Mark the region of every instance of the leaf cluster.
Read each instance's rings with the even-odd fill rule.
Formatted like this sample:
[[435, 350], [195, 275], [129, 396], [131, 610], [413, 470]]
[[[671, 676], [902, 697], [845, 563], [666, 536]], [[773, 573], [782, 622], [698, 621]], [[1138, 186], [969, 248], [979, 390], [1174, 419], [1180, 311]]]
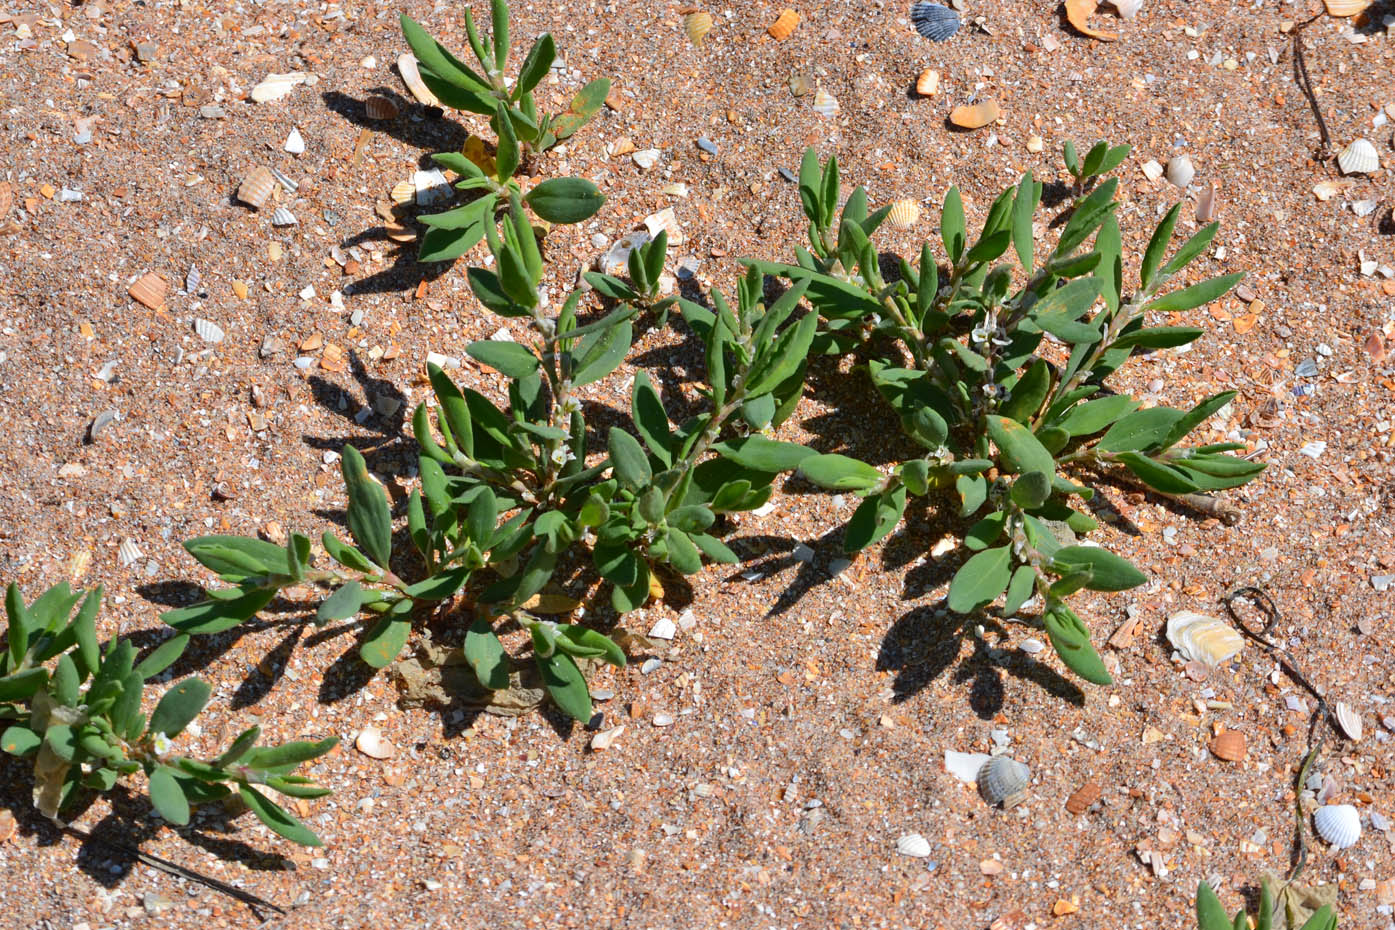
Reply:
[[[1233, 918], [1228, 918], [1218, 897], [1209, 884], [1203, 881], [1199, 885], [1195, 904], [1198, 930], [1248, 930], [1252, 927], [1256, 930], [1274, 930], [1276, 921], [1274, 902], [1266, 883], [1261, 886], [1259, 911], [1253, 925], [1243, 908], [1235, 914]], [[1336, 930], [1337, 918], [1330, 905], [1324, 905], [1311, 915], [1297, 930]], [[1287, 918], [1281, 918], [1281, 925], [1288, 926]]]

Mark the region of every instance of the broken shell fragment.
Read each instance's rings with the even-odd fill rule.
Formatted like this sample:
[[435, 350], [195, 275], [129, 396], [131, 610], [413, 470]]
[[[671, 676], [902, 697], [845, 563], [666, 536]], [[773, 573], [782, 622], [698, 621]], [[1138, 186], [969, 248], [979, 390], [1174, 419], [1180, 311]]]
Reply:
[[284, 150], [289, 153], [297, 156], [304, 153], [306, 149], [306, 145], [303, 137], [297, 129], [293, 127], [283, 145]]
[[1100, 785], [1093, 780], [1084, 784], [1069, 796], [1065, 804], [1066, 810], [1070, 813], [1077, 816], [1085, 812], [1100, 799], [1102, 792]]
[[1000, 116], [1000, 110], [995, 101], [989, 99], [970, 105], [962, 105], [954, 109], [949, 116], [950, 122], [957, 127], [971, 130], [981, 128], [997, 120]]
[[837, 100], [833, 95], [820, 88], [815, 95], [813, 106], [814, 111], [820, 115], [826, 117], [832, 117], [838, 113], [840, 108]]
[[1211, 182], [1202, 192], [1198, 199], [1195, 212], [1197, 221], [1201, 223], [1210, 223], [1216, 216], [1216, 202], [1217, 194], [1215, 184]]
[[1243, 638], [1234, 628], [1217, 618], [1189, 611], [1179, 611], [1168, 618], [1166, 634], [1169, 641], [1185, 660], [1200, 662], [1212, 668], [1217, 667], [1240, 653], [1244, 644]]
[[1165, 172], [1164, 167], [1155, 160], [1151, 159], [1141, 165], [1140, 169], [1146, 178], [1150, 181], [1155, 181], [1162, 177]]
[[271, 73], [251, 89], [249, 96], [255, 102], [261, 103], [275, 101], [287, 95], [297, 86], [307, 82], [308, 76], [305, 72], [292, 72], [284, 74]]
[[441, 107], [440, 101], [422, 80], [415, 56], [410, 51], [400, 55], [397, 60], [397, 66], [400, 76], [410, 92], [417, 101], [426, 106]]
[[1323, 839], [1337, 849], [1345, 849], [1355, 844], [1361, 835], [1360, 815], [1356, 808], [1348, 804], [1333, 805], [1329, 804], [1317, 809], [1314, 815], [1314, 825], [1317, 832]]
[[391, 743], [387, 741], [378, 727], [374, 726], [369, 726], [362, 729], [355, 740], [355, 747], [365, 755], [375, 759], [384, 760], [393, 756], [395, 750]]
[[414, 192], [417, 205], [427, 207], [438, 205], [451, 199], [453, 191], [449, 181], [439, 169], [433, 168], [423, 171], [416, 171], [413, 175]]
[[[681, 244], [685, 239], [673, 208], [668, 207], [644, 218], [643, 223], [651, 239], [657, 237], [661, 231], [667, 231], [669, 243], [673, 245]], [[651, 576], [651, 582], [656, 580], [655, 576]], [[661, 584], [658, 591], [662, 592]]]
[[147, 272], [128, 287], [128, 295], [135, 300], [150, 309], [155, 310], [163, 310], [168, 287], [168, 283], [160, 276], [153, 272]]
[[118, 546], [118, 560], [123, 567], [129, 567], [141, 558], [143, 554], [136, 544], [132, 539], [127, 538]]
[[1325, 7], [1329, 15], [1340, 18], [1353, 16], [1362, 12], [1371, 5], [1372, 0], [1325, 0]]
[[928, 858], [932, 852], [929, 842], [921, 834], [911, 833], [900, 836], [897, 841], [897, 852], [902, 855], [917, 858]]
[[1378, 169], [1380, 165], [1378, 155], [1374, 146], [1370, 141], [1364, 138], [1358, 138], [1348, 145], [1338, 156], [1338, 163], [1343, 173], [1348, 175], [1370, 173]]
[[918, 77], [915, 86], [916, 93], [922, 96], [934, 96], [938, 91], [938, 87], [940, 78], [939, 71], [932, 69], [925, 69]]
[[705, 11], [697, 11], [686, 15], [684, 19], [684, 28], [687, 35], [694, 46], [700, 47], [703, 40], [713, 27], [713, 20], [711, 14]]
[[923, 0], [912, 5], [911, 13], [912, 23], [920, 35], [930, 40], [939, 42], [948, 40], [958, 31], [961, 22], [959, 14], [955, 11], [939, 4]]
[[416, 197], [416, 184], [411, 180], [404, 180], [394, 185], [390, 192], [390, 199], [396, 204], [400, 206], [405, 206], [412, 203]]
[[1362, 736], [1363, 728], [1360, 714], [1343, 702], [1337, 702], [1334, 709], [1334, 715], [1341, 730], [1352, 742], [1359, 742]]
[[919, 220], [921, 213], [920, 205], [914, 200], [906, 199], [895, 201], [888, 214], [888, 218], [893, 226], [902, 229], [908, 229], [914, 226]]
[[400, 109], [394, 100], [380, 95], [375, 95], [367, 98], [365, 102], [365, 112], [369, 119], [381, 121], [392, 120], [398, 116]]
[[1189, 158], [1183, 154], [1170, 159], [1167, 165], [1166, 174], [1168, 182], [1179, 188], [1186, 188], [1191, 182], [1195, 175], [1195, 170]]
[[1110, 0], [1120, 18], [1127, 20], [1131, 20], [1135, 18], [1143, 5], [1143, 0]]
[[278, 227], [298, 225], [298, 221], [294, 214], [284, 207], [278, 207], [274, 212], [272, 216], [272, 225]]
[[1243, 761], [1247, 755], [1246, 741], [1243, 732], [1228, 729], [1219, 731], [1209, 742], [1209, 750], [1218, 758], [1226, 761], [1237, 762]]
[[992, 758], [988, 755], [981, 753], [965, 753], [946, 749], [944, 756], [945, 771], [966, 784], [976, 784], [979, 773], [987, 762]]
[[977, 777], [977, 783], [981, 796], [992, 806], [1000, 805], [1005, 809], [1010, 809], [1025, 800], [1030, 777], [1029, 767], [1006, 756], [992, 757], [980, 770]]
[[264, 166], [259, 166], [246, 175], [239, 186], [237, 192], [237, 198], [244, 203], [255, 208], [259, 209], [267, 202], [277, 185], [277, 181], [269, 169]]
[[1098, 6], [1098, 0], [1066, 0], [1065, 5], [1067, 19], [1071, 26], [1086, 36], [1106, 41], [1111, 41], [1119, 38], [1117, 33], [1095, 30], [1088, 25], [1089, 18], [1096, 10]]
[[783, 41], [791, 35], [800, 21], [799, 13], [791, 9], [783, 9], [776, 20], [767, 30], [768, 34], [778, 41]]
[[590, 743], [591, 751], [603, 751], [611, 748], [617, 740], [625, 731], [625, 725], [622, 724], [597, 733], [593, 737]]
[[213, 344], [218, 344], [222, 342], [225, 336], [223, 329], [211, 320], [196, 318], [193, 325], [195, 332], [206, 342]]

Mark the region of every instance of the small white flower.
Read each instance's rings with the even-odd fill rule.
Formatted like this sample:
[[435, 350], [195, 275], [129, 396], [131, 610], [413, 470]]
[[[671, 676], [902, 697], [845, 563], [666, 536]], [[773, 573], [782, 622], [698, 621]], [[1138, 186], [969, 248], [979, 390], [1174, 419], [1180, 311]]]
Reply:
[[575, 457], [570, 448], [566, 446], [559, 446], [552, 451], [550, 456], [553, 463], [558, 466], [564, 466], [567, 462], [572, 461]]
[[580, 403], [575, 397], [567, 396], [562, 400], [558, 406], [559, 412], [563, 417], [568, 417], [572, 414], [580, 411], [581, 407]]
[[971, 333], [971, 339], [974, 344], [982, 344], [988, 342], [994, 329], [987, 320], [974, 327]]
[[158, 732], [154, 734], [152, 742], [154, 751], [159, 758], [167, 755], [172, 747], [172, 741], [162, 732]]

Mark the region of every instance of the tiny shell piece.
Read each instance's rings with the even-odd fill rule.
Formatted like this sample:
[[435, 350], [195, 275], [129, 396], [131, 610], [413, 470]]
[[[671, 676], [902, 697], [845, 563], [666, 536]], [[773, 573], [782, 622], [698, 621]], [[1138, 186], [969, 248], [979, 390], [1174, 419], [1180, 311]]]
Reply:
[[1247, 755], [1245, 735], [1239, 731], [1226, 729], [1219, 732], [1212, 738], [1209, 744], [1210, 751], [1218, 758], [1226, 761], [1237, 762], [1243, 761]]
[[1343, 173], [1348, 175], [1370, 173], [1378, 169], [1380, 165], [1378, 155], [1374, 146], [1370, 141], [1364, 138], [1358, 138], [1348, 145], [1338, 157], [1338, 163]]
[[911, 14], [912, 23], [921, 36], [936, 42], [946, 41], [958, 31], [961, 22], [959, 14], [955, 11], [939, 4], [922, 0], [912, 5]]
[[441, 103], [425, 84], [422, 80], [415, 56], [409, 52], [405, 52], [397, 58], [397, 67], [404, 83], [417, 101], [425, 106], [440, 107]]
[[286, 74], [271, 73], [259, 83], [252, 88], [249, 95], [252, 100], [259, 103], [274, 101], [286, 96], [297, 86], [306, 82], [308, 75], [304, 72], [291, 72]]
[[1189, 158], [1183, 154], [1170, 159], [1167, 165], [1166, 174], [1168, 182], [1179, 188], [1186, 188], [1191, 182], [1195, 175], [1195, 170]]
[[1189, 611], [1178, 611], [1168, 618], [1166, 635], [1169, 641], [1187, 661], [1197, 661], [1214, 668], [1239, 654], [1245, 644], [1242, 636], [1233, 628], [1220, 619]]
[[931, 853], [931, 848], [928, 840], [919, 833], [911, 833], [900, 836], [897, 841], [896, 847], [899, 854], [916, 858], [928, 858]]
[[1034, 134], [1029, 136], [1026, 142], [1025, 146], [1027, 150], [1032, 153], [1041, 153], [1044, 149], [1044, 141], [1042, 137]]
[[451, 198], [453, 191], [449, 182], [441, 171], [435, 168], [413, 173], [416, 203], [420, 206], [432, 206], [445, 202]]
[[299, 155], [305, 153], [306, 145], [302, 135], [299, 132], [297, 128], [293, 128], [289, 134], [283, 146], [284, 150], [289, 153], [295, 155]]
[[395, 101], [383, 96], [376, 95], [368, 97], [365, 101], [365, 111], [368, 118], [381, 121], [392, 120], [398, 116], [400, 109]]
[[965, 753], [949, 750], [945, 752], [944, 764], [947, 772], [966, 784], [976, 784], [978, 775], [981, 770], [991, 757], [983, 753]]
[[1125, 20], [1133, 20], [1141, 9], [1144, 0], [1111, 0], [1113, 6], [1120, 17]]
[[991, 805], [997, 806], [1001, 804], [1004, 809], [1009, 809], [1020, 803], [1025, 799], [1030, 778], [1030, 769], [1024, 764], [1005, 756], [1001, 755], [992, 758], [980, 770], [977, 777], [977, 783], [981, 796]]
[[1343, 702], [1337, 702], [1334, 709], [1334, 714], [1338, 724], [1343, 733], [1354, 742], [1360, 742], [1363, 731], [1361, 715]]
[[165, 299], [168, 289], [168, 284], [163, 278], [154, 272], [148, 272], [133, 283], [128, 290], [129, 296], [148, 308], [154, 310], [160, 310], [164, 308]]
[[362, 729], [355, 740], [355, 747], [365, 755], [375, 759], [384, 760], [392, 757], [395, 751], [391, 743], [387, 741], [378, 727], [370, 725]]
[[897, 200], [892, 206], [887, 217], [894, 226], [901, 229], [908, 229], [914, 226], [919, 220], [921, 213], [920, 205], [914, 200], [908, 199]]
[[648, 170], [654, 167], [657, 163], [661, 156], [661, 150], [650, 148], [634, 152], [631, 157], [635, 164], [643, 170]]
[[1319, 835], [1336, 849], [1345, 849], [1355, 844], [1361, 835], [1360, 815], [1356, 808], [1348, 804], [1328, 805], [1318, 808], [1314, 815], [1314, 825]]
[[252, 207], [259, 209], [267, 202], [277, 185], [276, 179], [269, 169], [264, 166], [259, 166], [246, 175], [239, 186], [237, 192], [238, 199]]
[[596, 733], [590, 743], [590, 748], [594, 751], [603, 751], [611, 748], [626, 729], [624, 724]]
[[1217, 194], [1215, 184], [1211, 182], [1202, 192], [1198, 199], [1195, 212], [1197, 221], [1201, 223], [1209, 223], [1215, 218]]
[[[668, 207], [644, 218], [643, 223], [651, 239], [657, 237], [660, 231], [667, 231], [669, 244], [674, 245], [681, 244], [685, 239], [673, 208]], [[655, 587], [652, 582], [657, 580], [656, 576], [651, 575], [651, 592]], [[657, 590], [662, 593], [662, 585]]]
[[793, 73], [788, 80], [788, 85], [791, 95], [795, 97], [800, 97], [805, 96], [815, 89], [813, 80], [806, 73]]
[[839, 105], [836, 98], [825, 90], [819, 89], [815, 95], [813, 106], [814, 111], [822, 116], [831, 118], [839, 112]]
[[704, 39], [713, 27], [713, 20], [711, 14], [705, 11], [698, 11], [685, 15], [684, 26], [687, 35], [694, 46], [700, 47]]
[[118, 549], [118, 557], [120, 564], [124, 567], [129, 567], [141, 558], [143, 554], [134, 541], [128, 538], [121, 543]]
[[932, 96], [937, 94], [940, 77], [939, 72], [934, 69], [924, 69], [918, 77], [915, 86], [916, 93], [922, 96]]
[[1087, 36], [1106, 41], [1111, 41], [1119, 38], [1117, 33], [1100, 31], [1091, 28], [1088, 24], [1089, 17], [1095, 12], [1098, 6], [1098, 0], [1066, 0], [1065, 5], [1067, 18], [1072, 27]]
[[221, 327], [214, 322], [206, 319], [196, 318], [193, 324], [195, 332], [205, 341], [211, 344], [218, 344], [223, 341], [225, 334]]
[[416, 197], [416, 184], [411, 180], [404, 180], [394, 185], [390, 193], [390, 197], [392, 201], [400, 206], [404, 206], [413, 202]]
[[1066, 810], [1070, 813], [1077, 816], [1083, 813], [1099, 800], [1102, 794], [1102, 790], [1099, 784], [1093, 781], [1089, 781], [1083, 785], [1070, 795], [1065, 804]]
[[1326, 11], [1333, 17], [1349, 17], [1360, 13], [1372, 4], [1372, 0], [1325, 0]]
[[653, 625], [648, 634], [651, 639], [672, 640], [676, 634], [676, 626], [673, 620], [668, 617], [662, 617]]
[[767, 30], [768, 34], [778, 41], [783, 41], [790, 36], [800, 21], [799, 13], [791, 9], [783, 9], [779, 15], [776, 21], [769, 26]]
[[1165, 172], [1165, 168], [1155, 160], [1150, 159], [1141, 166], [1141, 171], [1148, 180], [1155, 181], [1162, 177]]
[[1000, 117], [1000, 109], [994, 100], [988, 99], [972, 105], [962, 105], [954, 109], [949, 116], [950, 121], [953, 125], [965, 129], [978, 129], [990, 124]]
[[278, 207], [274, 212], [272, 216], [272, 225], [279, 227], [297, 225], [298, 221], [292, 212], [283, 207]]

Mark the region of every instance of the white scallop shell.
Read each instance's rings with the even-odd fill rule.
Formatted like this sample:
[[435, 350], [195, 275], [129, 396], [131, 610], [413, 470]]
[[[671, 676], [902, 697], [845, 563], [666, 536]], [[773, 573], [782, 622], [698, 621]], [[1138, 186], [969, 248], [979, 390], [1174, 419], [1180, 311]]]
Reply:
[[1197, 661], [1214, 668], [1227, 661], [1240, 653], [1244, 644], [1243, 638], [1234, 628], [1217, 618], [1189, 611], [1180, 611], [1169, 616], [1167, 624], [1167, 638], [1186, 661]]
[[977, 783], [981, 796], [991, 805], [1002, 805], [1005, 809], [1013, 807], [1025, 799], [1027, 787], [1031, 776], [1029, 767], [1009, 757], [1000, 755], [994, 757], [984, 764], [977, 776]]
[[196, 318], [193, 324], [194, 331], [205, 341], [211, 344], [217, 344], [222, 342], [225, 335], [223, 329], [211, 320]]
[[120, 564], [124, 567], [129, 567], [142, 557], [142, 552], [132, 539], [125, 539], [120, 545], [118, 549], [118, 557]]
[[894, 202], [888, 214], [888, 218], [893, 226], [902, 229], [908, 229], [916, 225], [921, 215], [921, 208], [916, 200], [905, 199]]
[[259, 103], [274, 101], [287, 95], [297, 86], [306, 82], [308, 75], [304, 72], [292, 72], [283, 74], [272, 73], [252, 88], [249, 95], [252, 100]]
[[441, 107], [440, 101], [422, 81], [416, 59], [412, 53], [406, 51], [397, 58], [397, 66], [404, 83], [418, 102], [426, 106]]
[[896, 846], [898, 854], [916, 858], [928, 858], [931, 853], [931, 848], [928, 840], [919, 833], [909, 833], [898, 838]]
[[1185, 155], [1175, 156], [1168, 162], [1166, 172], [1168, 182], [1179, 188], [1185, 188], [1190, 184], [1195, 175], [1195, 170], [1189, 158]]
[[292, 212], [284, 207], [278, 207], [274, 212], [272, 218], [272, 226], [288, 226], [297, 225], [298, 221]]
[[1343, 733], [1354, 742], [1359, 742], [1362, 736], [1363, 730], [1361, 715], [1343, 702], [1337, 702], [1334, 709], [1334, 715]]
[[1314, 825], [1318, 834], [1336, 849], [1345, 849], [1355, 844], [1361, 835], [1360, 816], [1356, 808], [1348, 804], [1326, 805], [1317, 809], [1314, 815]]
[[1348, 145], [1338, 157], [1338, 164], [1344, 174], [1363, 174], [1373, 172], [1380, 167], [1378, 154], [1373, 144], [1365, 138], [1358, 138]]
[[823, 89], [819, 89], [815, 95], [813, 107], [816, 113], [826, 117], [832, 117], [839, 112], [839, 105], [836, 98]]

